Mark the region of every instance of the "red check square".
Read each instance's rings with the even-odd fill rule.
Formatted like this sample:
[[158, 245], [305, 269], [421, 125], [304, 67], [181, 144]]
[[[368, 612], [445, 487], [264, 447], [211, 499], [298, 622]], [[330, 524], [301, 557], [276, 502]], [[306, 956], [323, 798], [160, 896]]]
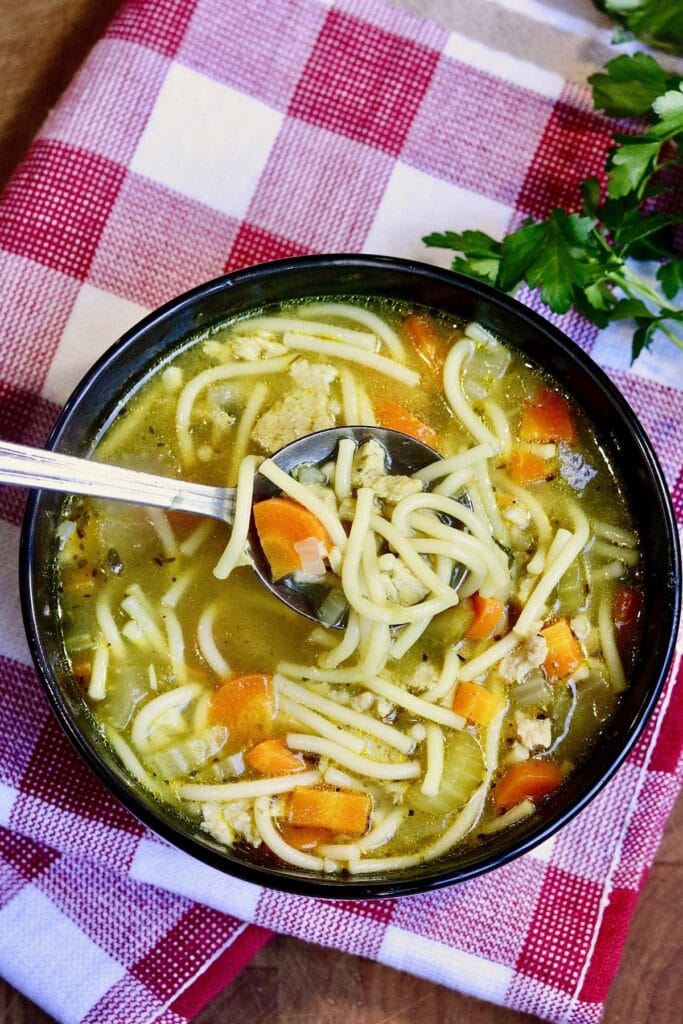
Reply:
[[124, 168], [108, 159], [56, 141], [37, 141], [9, 184], [0, 201], [0, 247], [82, 280], [86, 277], [105, 224], [121, 187], [125, 174]]
[[128, 0], [106, 33], [107, 37], [124, 39], [155, 50], [171, 58], [176, 54], [185, 34], [196, 7], [196, 0], [151, 0]]
[[325, 22], [289, 107], [291, 115], [391, 154], [398, 155], [436, 67], [439, 54], [434, 50], [336, 11], [331, 11]]

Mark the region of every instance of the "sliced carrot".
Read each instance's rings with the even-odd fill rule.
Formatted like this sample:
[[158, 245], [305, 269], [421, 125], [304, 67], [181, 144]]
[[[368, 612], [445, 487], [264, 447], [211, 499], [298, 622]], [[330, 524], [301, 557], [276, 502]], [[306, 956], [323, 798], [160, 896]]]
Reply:
[[483, 597], [479, 593], [475, 593], [472, 598], [472, 603], [475, 615], [474, 619], [468, 628], [465, 635], [468, 639], [482, 640], [491, 637], [504, 611], [504, 603], [492, 597]]
[[275, 715], [275, 692], [271, 676], [263, 674], [247, 674], [223, 683], [214, 693], [211, 700], [209, 717], [212, 723], [225, 725], [229, 731], [229, 743], [231, 748], [238, 749], [249, 744], [254, 744], [269, 737]]
[[362, 835], [367, 831], [372, 805], [371, 797], [367, 794], [351, 791], [312, 787], [301, 787], [295, 789], [292, 794], [289, 811], [289, 824], [301, 827], [325, 828], [337, 833], [352, 835]]
[[79, 659], [81, 660], [71, 662], [71, 673], [74, 679], [79, 683], [83, 684], [88, 683], [91, 677], [92, 667], [91, 661], [88, 659]]
[[456, 692], [453, 703], [453, 710], [464, 717], [473, 724], [484, 726], [489, 724], [502, 704], [500, 698], [479, 684], [461, 681]]
[[541, 634], [545, 637], [547, 645], [547, 654], [543, 665], [550, 680], [563, 678], [576, 670], [584, 660], [584, 656], [578, 640], [571, 630], [567, 620], [563, 618], [542, 630]]
[[95, 579], [92, 566], [89, 564], [85, 567], [65, 570], [63, 577], [63, 587], [65, 595], [74, 598], [80, 598], [89, 597], [94, 593], [95, 587]]
[[533, 758], [513, 765], [503, 774], [494, 791], [494, 802], [498, 811], [502, 812], [518, 804], [525, 799], [537, 800], [551, 793], [561, 784], [563, 776], [558, 764], [554, 760]]
[[375, 411], [378, 423], [382, 427], [399, 431], [408, 435], [432, 447], [436, 447], [438, 439], [435, 431], [427, 424], [407, 409], [391, 399], [380, 398], [375, 401]]
[[181, 540], [186, 538], [201, 522], [201, 517], [194, 514], [179, 510], [173, 509], [167, 509], [165, 513], [175, 535]]
[[534, 402], [524, 406], [522, 410], [520, 436], [522, 440], [542, 443], [564, 441], [573, 443], [577, 436], [576, 428], [569, 404], [563, 396], [556, 392], [544, 388]]
[[272, 498], [255, 504], [253, 509], [256, 528], [263, 551], [269, 563], [274, 581], [302, 568], [301, 558], [294, 545], [313, 537], [321, 542], [328, 551], [331, 543], [328, 533], [320, 521], [308, 510], [301, 505], [287, 498]]
[[311, 850], [320, 844], [329, 842], [332, 834], [329, 830], [318, 828], [292, 826], [286, 823], [279, 824], [279, 831], [284, 841], [289, 845], [299, 850]]
[[410, 314], [405, 318], [404, 325], [408, 339], [416, 352], [426, 365], [432, 378], [440, 384], [448, 351], [448, 347], [438, 333], [431, 319], [423, 314]]
[[306, 769], [306, 764], [302, 756], [295, 753], [288, 749], [281, 738], [273, 738], [261, 742], [243, 756], [249, 767], [263, 775], [270, 776], [277, 776], [298, 772]]
[[551, 465], [548, 460], [542, 458], [533, 452], [523, 449], [518, 449], [512, 453], [509, 462], [510, 475], [513, 480], [521, 484], [527, 484], [541, 481], [547, 479], [552, 472]]
[[631, 587], [621, 587], [615, 594], [613, 602], [613, 618], [616, 631], [616, 639], [619, 652], [622, 658], [629, 661], [632, 656], [638, 629], [638, 625], [643, 609], [643, 596], [641, 590]]

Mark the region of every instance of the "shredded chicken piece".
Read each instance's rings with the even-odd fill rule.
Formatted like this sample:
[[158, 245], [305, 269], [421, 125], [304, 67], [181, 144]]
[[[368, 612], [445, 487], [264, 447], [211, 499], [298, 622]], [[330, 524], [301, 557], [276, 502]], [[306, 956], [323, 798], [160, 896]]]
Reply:
[[335, 426], [339, 411], [339, 403], [330, 395], [330, 387], [337, 374], [335, 368], [325, 364], [311, 363], [307, 360], [297, 360], [290, 366], [290, 373], [297, 387], [286, 394], [260, 416], [252, 433], [253, 440], [266, 452], [271, 454], [292, 441], [306, 434]]
[[354, 457], [351, 476], [351, 484], [354, 489], [362, 487], [372, 487], [378, 480], [386, 475], [386, 452], [382, 445], [375, 439], [371, 439], [360, 446]]
[[405, 606], [411, 606], [422, 600], [427, 595], [428, 590], [421, 581], [417, 579], [409, 568], [393, 554], [387, 552], [378, 559], [382, 584], [388, 601]]
[[228, 803], [208, 802], [202, 804], [203, 821], [201, 828], [220, 842], [228, 846], [233, 846], [237, 838], [242, 837], [253, 847], [258, 847], [261, 843], [261, 838], [256, 828], [251, 802], [247, 800], [236, 800]]
[[521, 683], [532, 670], [541, 666], [547, 657], [547, 643], [545, 638], [538, 633], [531, 636], [503, 659], [500, 665], [500, 674], [509, 682]]
[[532, 718], [519, 711], [515, 711], [514, 718], [517, 735], [526, 748], [531, 751], [536, 748], [542, 748], [547, 749], [552, 743], [552, 727], [550, 719], [538, 719]]
[[377, 497], [391, 504], [396, 504], [405, 497], [423, 491], [423, 486], [421, 481], [413, 477], [397, 475], [386, 475], [377, 479], [372, 485], [372, 490]]

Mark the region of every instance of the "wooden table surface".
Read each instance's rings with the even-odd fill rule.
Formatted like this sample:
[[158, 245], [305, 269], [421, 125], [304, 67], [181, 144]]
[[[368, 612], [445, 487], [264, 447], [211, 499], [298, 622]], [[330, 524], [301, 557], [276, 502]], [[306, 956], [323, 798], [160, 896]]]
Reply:
[[[359, 958], [313, 947], [294, 939], [274, 937], [235, 981], [198, 1016], [196, 1024], [415, 1024], [417, 1012], [421, 1024], [533, 1024], [538, 1019], [484, 1003]], [[120, 3], [115, 0], [0, 0], [0, 184], [1, 188], [46, 115]], [[683, 798], [679, 798], [637, 909], [619, 971], [608, 1000], [603, 1024], [670, 1024], [679, 1018], [683, 997], [681, 898], [683, 887]], [[0, 979], [0, 1024], [45, 1024], [50, 1018]], [[441, 17], [448, 5], [446, 0], [403, 0], [403, 4]], [[566, 0], [570, 10], [575, 0]]]

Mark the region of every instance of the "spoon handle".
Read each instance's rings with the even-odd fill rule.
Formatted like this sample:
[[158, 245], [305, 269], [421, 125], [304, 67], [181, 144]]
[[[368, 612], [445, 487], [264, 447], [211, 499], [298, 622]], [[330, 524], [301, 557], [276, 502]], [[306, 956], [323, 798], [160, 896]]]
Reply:
[[189, 512], [233, 523], [235, 489], [207, 486], [131, 470], [51, 451], [0, 441], [0, 483], [39, 488]]

